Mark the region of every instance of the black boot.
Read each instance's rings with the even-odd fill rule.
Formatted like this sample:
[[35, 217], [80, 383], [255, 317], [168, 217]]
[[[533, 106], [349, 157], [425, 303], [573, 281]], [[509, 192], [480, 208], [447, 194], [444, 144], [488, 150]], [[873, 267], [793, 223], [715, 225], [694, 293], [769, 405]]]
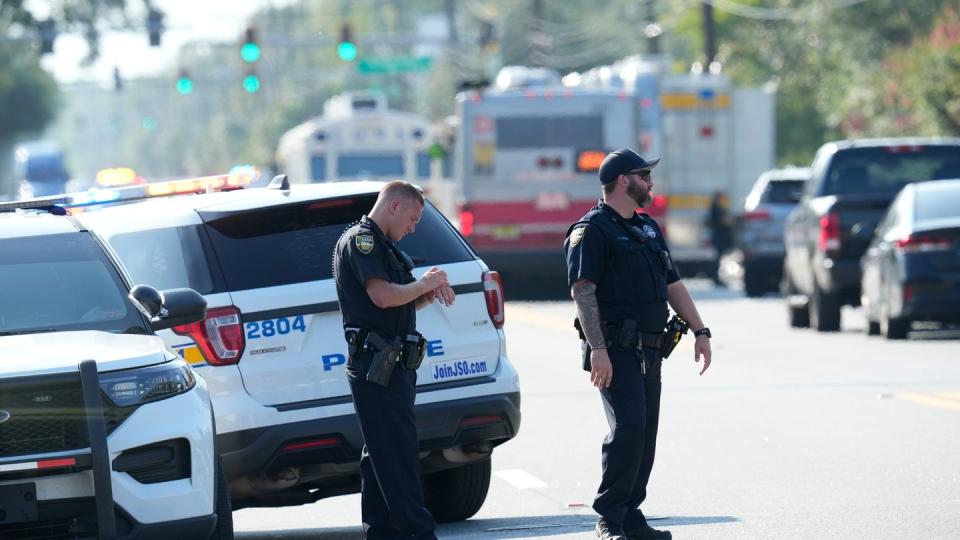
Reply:
[[604, 518], [600, 518], [597, 523], [596, 530], [597, 537], [601, 540], [627, 540], [627, 536], [625, 536], [622, 528], [609, 525]]
[[641, 511], [637, 509], [630, 514], [624, 526], [625, 536], [630, 540], [672, 540], [672, 534], [666, 530], [658, 530], [651, 527], [647, 522]]

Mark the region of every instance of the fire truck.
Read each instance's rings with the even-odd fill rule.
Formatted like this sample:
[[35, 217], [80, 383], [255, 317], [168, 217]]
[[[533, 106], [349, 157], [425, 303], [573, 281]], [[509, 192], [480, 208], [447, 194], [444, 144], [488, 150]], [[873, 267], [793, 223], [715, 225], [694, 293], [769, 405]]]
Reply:
[[644, 210], [661, 223], [685, 276], [706, 268], [715, 256], [704, 221], [712, 193], [725, 192], [734, 207], [742, 203], [757, 176], [774, 165], [774, 90], [734, 87], [725, 75], [708, 73], [670, 74], [666, 59], [631, 57], [617, 63], [551, 81], [543, 76], [543, 68], [533, 69], [535, 84], [524, 84], [523, 68], [510, 67], [509, 77], [499, 77], [496, 86], [462, 92], [457, 96], [458, 133], [454, 179], [459, 200], [457, 220], [462, 233], [491, 266], [501, 271], [507, 280], [516, 275], [546, 276], [564, 268], [562, 245], [567, 228], [596, 203], [601, 193], [596, 171], [607, 151], [630, 146], [646, 157], [663, 158], [654, 173], [654, 202]]

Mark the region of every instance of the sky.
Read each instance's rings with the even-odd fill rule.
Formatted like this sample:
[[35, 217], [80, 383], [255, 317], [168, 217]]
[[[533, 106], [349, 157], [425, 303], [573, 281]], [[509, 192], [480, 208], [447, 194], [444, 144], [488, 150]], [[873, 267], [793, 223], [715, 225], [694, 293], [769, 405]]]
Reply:
[[[88, 50], [85, 40], [78, 34], [62, 34], [57, 37], [53, 54], [43, 59], [41, 64], [61, 83], [85, 81], [99, 83], [105, 86], [111, 85], [115, 65], [124, 78], [160, 75], [175, 70], [175, 63], [180, 46], [187, 42], [199, 39], [218, 41], [235, 40], [241, 35], [251, 15], [261, 8], [288, 4], [292, 0], [154, 0], [154, 4], [166, 14], [164, 22], [166, 29], [163, 34], [160, 47], [150, 48], [145, 27], [134, 31], [106, 32], [101, 35], [100, 58], [92, 66], [82, 67], [81, 62]], [[43, 0], [35, 0], [27, 4], [42, 19]], [[128, 0], [131, 13], [138, 13], [143, 5], [139, 0]]]

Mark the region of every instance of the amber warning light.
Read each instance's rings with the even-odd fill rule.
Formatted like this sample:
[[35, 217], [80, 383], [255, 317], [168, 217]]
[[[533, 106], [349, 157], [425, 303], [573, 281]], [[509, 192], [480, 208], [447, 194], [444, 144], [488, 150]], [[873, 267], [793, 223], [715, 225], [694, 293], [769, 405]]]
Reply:
[[596, 150], [587, 150], [579, 152], [577, 159], [577, 170], [580, 172], [597, 172], [607, 152]]

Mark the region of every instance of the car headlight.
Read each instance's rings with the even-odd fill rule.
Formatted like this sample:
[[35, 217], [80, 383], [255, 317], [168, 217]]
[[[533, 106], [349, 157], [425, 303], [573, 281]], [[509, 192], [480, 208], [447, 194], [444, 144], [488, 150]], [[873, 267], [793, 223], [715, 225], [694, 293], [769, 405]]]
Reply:
[[191, 368], [184, 361], [177, 360], [163, 364], [149, 367], [100, 374], [100, 386], [103, 391], [115, 405], [122, 407], [133, 406], [164, 399], [187, 392], [195, 386], [196, 380]]

